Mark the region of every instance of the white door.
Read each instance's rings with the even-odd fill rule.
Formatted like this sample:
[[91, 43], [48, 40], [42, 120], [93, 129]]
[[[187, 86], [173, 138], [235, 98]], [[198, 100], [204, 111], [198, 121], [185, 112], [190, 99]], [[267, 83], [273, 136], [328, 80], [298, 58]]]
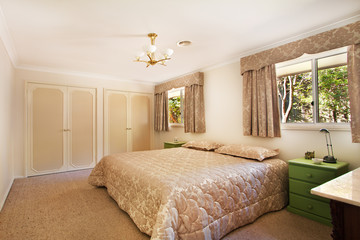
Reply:
[[95, 140], [96, 136], [95, 131], [95, 110], [96, 94], [95, 89], [86, 89], [52, 85], [28, 83], [27, 108], [27, 175], [37, 175], [91, 167], [95, 166]]
[[152, 95], [150, 94], [132, 93], [106, 89], [104, 92], [104, 155], [123, 152], [149, 150], [152, 148], [152, 114], [151, 110], [152, 108]]

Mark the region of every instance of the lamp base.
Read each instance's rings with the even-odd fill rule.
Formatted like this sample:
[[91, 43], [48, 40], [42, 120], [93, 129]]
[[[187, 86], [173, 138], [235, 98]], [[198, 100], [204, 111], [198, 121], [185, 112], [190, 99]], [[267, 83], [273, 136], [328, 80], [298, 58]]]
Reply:
[[336, 163], [337, 161], [337, 159], [333, 156], [324, 156], [323, 161], [323, 162], [328, 163]]

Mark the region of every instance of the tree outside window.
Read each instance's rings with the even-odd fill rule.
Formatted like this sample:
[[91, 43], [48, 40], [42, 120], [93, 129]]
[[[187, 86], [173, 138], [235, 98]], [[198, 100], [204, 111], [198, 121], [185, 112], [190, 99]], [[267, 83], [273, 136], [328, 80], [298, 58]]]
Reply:
[[283, 67], [277, 69], [277, 80], [279, 101], [279, 105], [282, 123], [346, 123], [350, 121], [350, 113], [348, 91], [347, 69], [346, 62], [346, 53], [332, 56], [320, 58], [314, 58], [308, 61], [293, 64]]
[[169, 111], [169, 123], [172, 124], [181, 124], [184, 122], [183, 119], [183, 109], [184, 103], [183, 105], [184, 99], [184, 88], [179, 88], [168, 92], [168, 96], [169, 102], [168, 101]]

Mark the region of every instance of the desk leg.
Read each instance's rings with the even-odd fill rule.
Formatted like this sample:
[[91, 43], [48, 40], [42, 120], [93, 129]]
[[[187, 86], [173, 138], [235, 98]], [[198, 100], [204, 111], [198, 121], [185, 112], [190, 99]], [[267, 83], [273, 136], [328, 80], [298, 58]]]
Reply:
[[334, 240], [347, 240], [360, 239], [360, 229], [359, 225], [360, 219], [360, 207], [333, 200], [330, 200], [330, 204], [332, 219], [333, 229], [332, 236]]

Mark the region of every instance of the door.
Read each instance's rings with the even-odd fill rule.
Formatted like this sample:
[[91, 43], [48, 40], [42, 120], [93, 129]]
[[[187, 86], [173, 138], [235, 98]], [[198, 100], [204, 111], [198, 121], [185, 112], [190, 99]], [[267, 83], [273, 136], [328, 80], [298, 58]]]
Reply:
[[80, 88], [68, 87], [69, 107], [69, 122], [67, 132], [69, 140], [69, 169], [89, 168], [95, 166], [96, 158], [96, 136], [95, 125], [96, 119], [96, 107], [95, 105], [96, 93], [95, 89]]
[[64, 86], [28, 83], [27, 108], [27, 175], [37, 175], [65, 171], [75, 169], [81, 169], [95, 166], [95, 151], [96, 147], [95, 120], [96, 113], [95, 109], [96, 95], [95, 89], [75, 88]]
[[28, 132], [29, 130], [28, 138], [30, 154], [29, 159], [28, 172], [32, 175], [43, 173], [62, 171], [66, 169], [66, 142], [64, 129], [67, 123], [65, 108], [66, 88], [57, 86], [46, 86], [35, 84], [36, 85], [31, 84], [28, 89], [29, 92], [28, 97], [28, 125], [29, 123]]

